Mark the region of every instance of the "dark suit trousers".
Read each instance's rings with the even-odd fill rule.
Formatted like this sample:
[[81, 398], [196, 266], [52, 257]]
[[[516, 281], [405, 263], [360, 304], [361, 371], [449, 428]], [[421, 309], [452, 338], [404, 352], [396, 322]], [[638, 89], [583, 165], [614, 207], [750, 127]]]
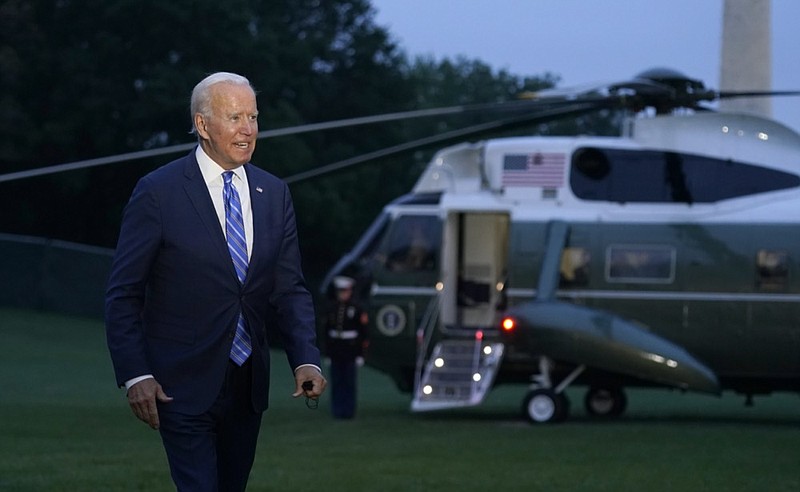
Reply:
[[229, 362], [224, 384], [216, 401], [206, 413], [199, 415], [185, 415], [169, 411], [169, 404], [159, 404], [160, 432], [169, 463], [172, 478], [178, 491], [205, 492], [241, 492], [245, 490], [254, 459], [262, 414], [253, 412], [251, 402], [251, 364], [249, 358], [241, 368]]

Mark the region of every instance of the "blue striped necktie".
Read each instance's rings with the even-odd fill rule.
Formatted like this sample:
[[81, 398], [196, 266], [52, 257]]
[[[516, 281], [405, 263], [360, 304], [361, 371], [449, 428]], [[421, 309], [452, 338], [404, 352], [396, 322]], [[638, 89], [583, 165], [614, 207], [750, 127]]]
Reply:
[[[224, 184], [223, 189], [223, 196], [225, 212], [226, 235], [228, 247], [238, 279], [243, 285], [248, 267], [248, 260], [244, 226], [240, 199], [237, 191], [232, 182], [233, 171], [225, 171], [223, 175]], [[252, 350], [250, 336], [246, 329], [244, 317], [240, 311], [230, 357], [240, 367], [250, 355]]]

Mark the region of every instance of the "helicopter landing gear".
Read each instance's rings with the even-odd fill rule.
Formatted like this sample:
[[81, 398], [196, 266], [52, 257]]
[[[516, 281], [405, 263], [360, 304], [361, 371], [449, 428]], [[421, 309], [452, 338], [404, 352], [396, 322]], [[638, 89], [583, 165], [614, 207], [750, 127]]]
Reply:
[[551, 360], [546, 357], [541, 357], [539, 361], [539, 374], [532, 376], [533, 383], [530, 391], [523, 401], [522, 409], [525, 416], [531, 423], [538, 424], [563, 422], [568, 417], [570, 403], [563, 391], [585, 369], [584, 365], [577, 366], [559, 385], [553, 386], [550, 376], [551, 369], [553, 364]]
[[523, 402], [523, 412], [531, 423], [554, 423], [561, 422], [567, 418], [569, 411], [569, 401], [563, 393], [559, 394], [550, 389], [541, 388], [530, 391], [525, 398]]
[[591, 387], [587, 392], [584, 399], [585, 408], [589, 415], [596, 417], [609, 418], [618, 417], [625, 411], [627, 404], [627, 399], [625, 394], [621, 388], [617, 387]]

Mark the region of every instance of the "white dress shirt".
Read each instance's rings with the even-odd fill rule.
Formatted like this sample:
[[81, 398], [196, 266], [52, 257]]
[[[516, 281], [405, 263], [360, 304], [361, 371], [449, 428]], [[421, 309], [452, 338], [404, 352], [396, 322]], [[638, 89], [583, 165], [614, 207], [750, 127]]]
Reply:
[[[217, 164], [198, 146], [195, 155], [221, 225], [223, 232], [227, 234], [226, 229], [223, 190], [224, 181], [222, 175], [226, 170]], [[243, 217], [248, 259], [251, 257], [253, 244], [253, 217], [247, 176], [244, 168], [241, 166], [232, 170], [234, 174], [232, 182], [239, 195]]]

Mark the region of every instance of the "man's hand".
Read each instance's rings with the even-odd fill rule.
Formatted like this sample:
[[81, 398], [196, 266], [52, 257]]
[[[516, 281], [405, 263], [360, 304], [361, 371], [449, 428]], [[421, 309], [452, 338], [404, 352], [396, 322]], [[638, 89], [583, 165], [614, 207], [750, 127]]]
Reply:
[[[295, 373], [296, 386], [295, 391], [292, 396], [296, 398], [302, 395], [315, 399], [321, 395], [327, 386], [327, 382], [318, 369], [312, 366], [304, 366], [297, 369]], [[306, 388], [303, 387], [303, 384], [309, 382], [312, 384], [306, 384]]]
[[153, 429], [158, 429], [160, 424], [157, 410], [156, 401], [164, 403], [172, 401], [172, 397], [167, 396], [160, 385], [152, 377], [141, 381], [130, 387], [127, 393], [129, 404], [136, 417], [148, 424]]

